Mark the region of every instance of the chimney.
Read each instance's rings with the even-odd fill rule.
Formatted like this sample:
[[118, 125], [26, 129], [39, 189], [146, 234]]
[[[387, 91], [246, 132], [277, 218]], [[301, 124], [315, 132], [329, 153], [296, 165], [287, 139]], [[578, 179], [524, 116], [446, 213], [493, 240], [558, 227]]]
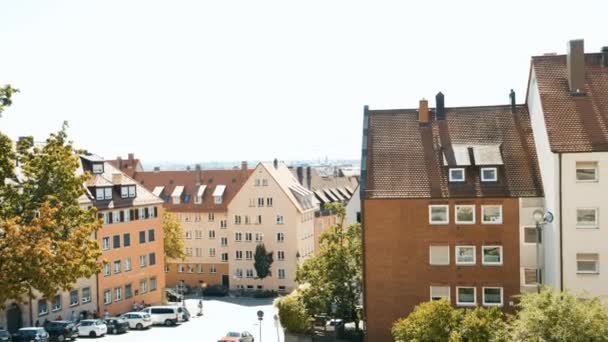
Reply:
[[190, 171], [191, 169], [190, 165], [187, 165], [186, 167], [186, 171]]
[[419, 110], [418, 112], [419, 116], [419, 120], [418, 120], [421, 125], [424, 125], [429, 123], [429, 115], [428, 102], [427, 100], [423, 98], [419, 103]]
[[198, 187], [201, 183], [201, 166], [200, 164], [196, 164], [195, 166], [196, 176], [196, 184]]
[[312, 174], [311, 168], [309, 165], [306, 170], [307, 186], [308, 189], [311, 190], [312, 190], [311, 184], [312, 182], [312, 178], [311, 174]]
[[510, 103], [511, 113], [516, 113], [516, 95], [513, 89], [511, 89], [509, 96], [510, 99]]
[[247, 161], [242, 161], [241, 164], [241, 170], [246, 171], [248, 170], [248, 165]]
[[436, 119], [439, 120], [445, 120], [446, 115], [445, 111], [444, 96], [440, 91], [436, 96]]
[[117, 156], [117, 161], [119, 170], [123, 168], [122, 159], [120, 156]]
[[567, 55], [567, 66], [569, 89], [572, 95], [584, 95], [585, 75], [585, 66], [584, 43], [583, 39], [569, 41]]
[[278, 169], [278, 160], [275, 158], [273, 162], [273, 165], [275, 169]]
[[133, 153], [129, 153], [128, 155], [128, 159], [131, 163], [134, 159], [134, 155]]
[[604, 46], [601, 51], [602, 59], [602, 66], [604, 67], [608, 67], [608, 46]]
[[155, 166], [153, 170], [154, 170], [155, 173], [159, 173], [160, 171], [160, 167], [159, 166]]
[[112, 176], [112, 182], [114, 185], [118, 185], [122, 183], [122, 173], [113, 173]]
[[303, 179], [304, 177], [303, 168], [302, 166], [298, 166], [297, 169], [296, 168], [298, 182], [302, 185], [304, 185]]

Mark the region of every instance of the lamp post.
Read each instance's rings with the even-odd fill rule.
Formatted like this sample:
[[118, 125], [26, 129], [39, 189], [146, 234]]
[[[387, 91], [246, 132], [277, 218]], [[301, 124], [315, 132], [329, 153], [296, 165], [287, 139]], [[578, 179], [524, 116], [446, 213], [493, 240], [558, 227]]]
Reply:
[[274, 323], [277, 333], [277, 342], [280, 342], [280, 338], [279, 323], [279, 319], [278, 315], [275, 314], [273, 317]]
[[540, 293], [544, 275], [544, 257], [542, 257], [542, 263], [541, 260], [541, 244], [543, 239], [542, 236], [542, 227], [547, 223], [552, 223], [554, 218], [552, 212], [546, 212], [546, 213], [541, 210], [535, 210], [533, 213], [533, 218], [535, 222], [536, 226], [536, 246], [537, 280], [537, 292]]
[[257, 311], [257, 315], [259, 322], [259, 332], [260, 342], [262, 341], [262, 322], [264, 314], [265, 313], [261, 310], [259, 310]]
[[180, 293], [182, 294], [182, 306], [185, 307], [186, 307], [185, 290], [185, 281], [183, 280], [181, 280], [181, 288], [179, 292]]

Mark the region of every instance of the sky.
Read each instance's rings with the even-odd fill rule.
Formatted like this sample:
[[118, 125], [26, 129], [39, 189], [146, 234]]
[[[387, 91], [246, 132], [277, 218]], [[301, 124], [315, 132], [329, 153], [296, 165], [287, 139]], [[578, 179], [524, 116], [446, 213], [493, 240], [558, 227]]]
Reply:
[[586, 52], [597, 52], [608, 43], [606, 24], [607, 2], [582, 0], [488, 1], [341, 1], [315, 0], [299, 1], [103, 0], [73, 1], [0, 0], [0, 85], [10, 84], [21, 90], [0, 120], [0, 130], [12, 137], [31, 135], [41, 141], [68, 120], [69, 134], [76, 145], [109, 159], [132, 152], [145, 161], [180, 162], [243, 160], [354, 158], [360, 157], [363, 108], [415, 108], [423, 97], [433, 106], [436, 92], [444, 92], [446, 106], [508, 104], [508, 92], [513, 87], [521, 104], [524, 100], [531, 56], [554, 52], [564, 55], [568, 39], [584, 38]]

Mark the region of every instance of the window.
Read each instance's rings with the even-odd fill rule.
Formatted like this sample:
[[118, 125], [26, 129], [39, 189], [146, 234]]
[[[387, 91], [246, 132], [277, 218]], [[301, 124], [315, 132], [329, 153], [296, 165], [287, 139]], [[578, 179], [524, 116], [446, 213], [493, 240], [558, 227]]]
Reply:
[[123, 235], [123, 243], [124, 247], [129, 247], [130, 245], [130, 233], [126, 233], [124, 234]]
[[121, 240], [120, 239], [120, 235], [114, 235], [113, 238], [113, 248], [120, 248], [120, 244]]
[[61, 310], [62, 305], [61, 304], [61, 297], [60, 295], [56, 295], [53, 299], [52, 306], [52, 310], [53, 312]]
[[456, 264], [459, 265], [474, 265], [475, 263], [475, 246], [457, 246], [455, 247], [456, 259]]
[[102, 249], [105, 250], [109, 250], [110, 248], [110, 238], [108, 237], [103, 237], [102, 240]]
[[185, 266], [181, 264], [178, 267], [178, 272], [180, 273], [184, 273], [185, 271]]
[[209, 230], [208, 236], [209, 234], [209, 239], [215, 239], [215, 230]]
[[577, 273], [599, 274], [599, 255], [596, 253], [577, 253], [576, 255], [577, 269]]
[[538, 269], [532, 268], [524, 268], [523, 273], [524, 271], [524, 275], [523, 277], [524, 281], [524, 285], [531, 285], [535, 286], [539, 284], [538, 277]]
[[465, 169], [463, 168], [450, 168], [449, 171], [449, 181], [452, 182], [464, 182], [465, 180]]
[[457, 287], [457, 305], [464, 306], [474, 306], [476, 303], [476, 288], [474, 287]]
[[220, 223], [220, 228], [225, 229], [223, 228], [227, 228], [227, 220], [221, 220]]
[[252, 241], [252, 233], [250, 232], [246, 232], [245, 235], [245, 241], [250, 242]]
[[78, 290], [73, 290], [71, 291], [70, 292], [70, 306], [75, 306], [79, 304], [79, 295]]
[[204, 271], [203, 265], [202, 264], [198, 264], [197, 267], [197, 273], [203, 273]]
[[483, 255], [482, 264], [487, 265], [502, 265], [502, 246], [483, 246], [482, 249]]
[[257, 215], [255, 224], [262, 224], [262, 217], [261, 215]]
[[482, 205], [482, 223], [487, 224], [502, 224], [502, 205]]
[[114, 289], [114, 301], [118, 301], [122, 300], [122, 287], [118, 287]]
[[258, 207], [264, 207], [264, 198], [259, 198], [257, 199], [258, 203]]
[[95, 174], [100, 174], [104, 172], [104, 167], [103, 163], [92, 163], [92, 173]]
[[283, 251], [277, 251], [277, 258], [280, 262], [281, 261], [285, 259], [285, 252]]
[[253, 269], [247, 269], [246, 272], [246, 277], [249, 278], [253, 278]]
[[146, 242], [146, 231], [140, 231], [139, 234], [139, 243], [142, 244]]
[[186, 230], [185, 233], [185, 238], [188, 239], [192, 239], [192, 231], [188, 230]]
[[220, 204], [222, 203], [222, 196], [214, 196], [214, 203], [219, 205]]
[[576, 180], [579, 182], [598, 182], [598, 174], [597, 170], [598, 166], [596, 162], [576, 162]]
[[112, 198], [112, 188], [110, 187], [99, 187], [101, 188], [96, 188], [96, 200], [111, 200]]
[[283, 215], [277, 215], [276, 218], [276, 224], [280, 225], [284, 224], [284, 219]]
[[503, 288], [501, 287], [483, 287], [483, 305], [488, 306], [502, 306], [503, 304]]
[[125, 284], [125, 299], [128, 299], [132, 297], [132, 286], [131, 284], [127, 284], [126, 286]]
[[481, 168], [481, 181], [484, 182], [496, 182], [497, 180], [497, 168], [491, 167], [493, 168]]
[[195, 256], [198, 257], [202, 257], [202, 248], [195, 248]]
[[131, 185], [129, 186], [121, 186], [121, 198], [132, 198], [136, 197], [136, 187], [135, 185]]
[[285, 279], [286, 275], [286, 273], [285, 269], [278, 269], [278, 279]]
[[268, 207], [272, 207], [273, 205], [273, 199], [272, 197], [268, 197], [267, 199], [266, 197], [266, 206]]
[[210, 273], [215, 274], [213, 273], [217, 273], [217, 269], [215, 265], [211, 265], [210, 268]]
[[284, 233], [279, 232], [278, 234], [277, 232], [277, 242], [284, 242], [285, 236], [284, 238]]
[[141, 281], [140, 279], [140, 293], [143, 294], [148, 292], [148, 284], [146, 279], [142, 279]]
[[262, 179], [262, 186], [268, 186], [268, 179]]
[[150, 229], [149, 231], [148, 229], [148, 241], [151, 242], [155, 241], [155, 231], [154, 229]]
[[261, 233], [255, 233], [255, 240], [256, 242], [260, 242], [263, 241], [263, 234]]
[[221, 242], [221, 246], [223, 247], [227, 246], [228, 242], [228, 238], [226, 237], [222, 237], [220, 238]]
[[125, 272], [131, 271], [132, 268], [131, 257], [127, 257], [124, 261], [124, 266]]
[[235, 215], [234, 220], [235, 224], [240, 225], [241, 223], [241, 216], [239, 215]]
[[155, 291], [157, 288], [157, 281], [156, 277], [152, 277], [151, 279], [150, 277], [150, 283], [149, 288], [150, 286], [150, 291]]
[[214, 248], [209, 248], [209, 257], [215, 257], [216, 253], [216, 249]]
[[82, 303], [87, 303], [91, 301], [91, 295], [90, 288], [88, 287], [82, 289]]
[[111, 272], [111, 265], [109, 263], [105, 263], [103, 267], [104, 267], [104, 276], [110, 276]]
[[242, 260], [243, 253], [241, 252], [243, 251], [236, 251], [236, 254], [235, 259], [238, 260]]
[[[213, 222], [214, 220], [214, 213], [212, 212], [211, 211], [208, 215], [208, 220], [209, 222]], [[220, 202], [221, 204], [221, 199]]]
[[535, 227], [524, 227], [524, 243], [530, 243], [534, 244], [538, 242], [538, 243], [542, 242], [540, 240], [541, 236], [538, 233], [538, 229]]
[[239, 268], [237, 268], [235, 272], [236, 277], [238, 278], [242, 278], [243, 276], [243, 270]]
[[115, 275], [116, 273], [120, 273], [121, 271], [121, 261], [119, 260], [115, 261], [114, 262], [114, 271]]
[[151, 266], [156, 264], [155, 253], [153, 252], [148, 254], [150, 255], [148, 256], [149, 260], [149, 265]]
[[439, 300], [443, 299], [450, 300], [450, 287], [448, 286], [430, 286], [430, 300], [433, 301]]
[[228, 253], [222, 253], [221, 256], [221, 261], [226, 262], [228, 261]]
[[577, 208], [577, 219], [576, 228], [598, 228], [598, 208]]
[[105, 291], [104, 289], [104, 304], [110, 304], [112, 301], [112, 294], [110, 289], [106, 289]]
[[430, 205], [429, 208], [429, 223], [432, 224], [448, 224], [449, 222], [449, 206], [447, 205]]
[[449, 246], [445, 245], [447, 246], [430, 246], [430, 254], [429, 261], [431, 265], [449, 265], [450, 263], [449, 252]]
[[146, 267], [147, 262], [146, 261], [146, 255], [141, 255], [139, 258], [140, 263], [140, 267]]
[[42, 300], [38, 300], [38, 315], [40, 316], [48, 314], [48, 304], [46, 300], [44, 299], [40, 299]]
[[122, 221], [121, 216], [121, 211], [113, 211], [111, 214], [113, 218], [113, 222], [116, 223], [118, 223]]
[[251, 251], [246, 251], [245, 256], [246, 254], [246, 260], [252, 260], [253, 258], [253, 252]]
[[475, 222], [475, 205], [456, 205], [455, 208], [455, 220], [457, 224], [474, 224]]
[[242, 233], [240, 232], [235, 232], [235, 241], [242, 241]]

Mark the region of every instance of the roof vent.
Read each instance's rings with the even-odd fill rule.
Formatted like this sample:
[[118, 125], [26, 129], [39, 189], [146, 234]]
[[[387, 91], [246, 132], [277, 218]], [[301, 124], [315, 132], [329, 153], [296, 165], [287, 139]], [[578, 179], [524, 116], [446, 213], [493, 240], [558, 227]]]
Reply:
[[429, 115], [428, 102], [427, 100], [423, 98], [419, 103], [419, 110], [418, 112], [419, 116], [418, 120], [421, 126], [422, 125], [427, 125], [429, 122]]
[[273, 165], [275, 169], [278, 169], [278, 160], [275, 158], [273, 162]]
[[604, 46], [601, 51], [602, 57], [602, 66], [604, 67], [608, 67], [608, 46]]
[[567, 55], [567, 65], [569, 88], [572, 95], [584, 95], [585, 71], [584, 40], [580, 39], [569, 41]]
[[154, 168], [154, 172], [157, 173], [161, 172], [160, 171], [160, 166], [155, 166]]
[[445, 120], [446, 115], [445, 111], [444, 96], [440, 91], [436, 96], [436, 119], [439, 120]]
[[510, 103], [511, 113], [516, 113], [516, 95], [513, 89], [512, 88], [509, 95], [510, 99]]

